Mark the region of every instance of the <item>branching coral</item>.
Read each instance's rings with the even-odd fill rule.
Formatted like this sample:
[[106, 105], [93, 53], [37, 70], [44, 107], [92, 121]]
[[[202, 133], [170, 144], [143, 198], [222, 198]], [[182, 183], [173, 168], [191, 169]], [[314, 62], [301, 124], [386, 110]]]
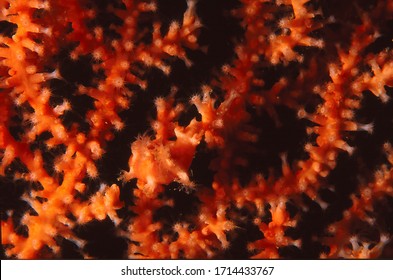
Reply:
[[318, 1], [310, 0], [166, 1], [125, 0], [111, 1], [1, 0], [0, 73], [0, 174], [2, 210], [1, 230], [5, 257], [12, 258], [252, 258], [372, 258], [388, 255], [383, 250], [391, 245], [393, 205], [392, 172], [393, 160], [391, 115], [393, 78], [393, 1]]

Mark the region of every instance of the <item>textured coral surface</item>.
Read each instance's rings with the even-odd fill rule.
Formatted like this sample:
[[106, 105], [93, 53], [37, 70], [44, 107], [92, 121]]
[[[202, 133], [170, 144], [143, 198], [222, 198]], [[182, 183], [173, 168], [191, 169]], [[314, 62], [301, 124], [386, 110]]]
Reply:
[[55, 0], [0, 0], [0, 183], [2, 258], [28, 259], [33, 258], [189, 258], [393, 258], [393, 202], [393, 0], [364, 0], [350, 1], [328, 0]]

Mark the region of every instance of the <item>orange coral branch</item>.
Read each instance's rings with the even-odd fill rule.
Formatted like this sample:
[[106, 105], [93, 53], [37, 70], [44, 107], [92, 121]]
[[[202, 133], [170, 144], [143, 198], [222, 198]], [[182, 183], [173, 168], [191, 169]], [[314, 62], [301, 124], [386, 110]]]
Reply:
[[[0, 189], [4, 202], [1, 225], [5, 257], [13, 258], [64, 258], [64, 246], [71, 246], [80, 257], [100, 257], [91, 249], [94, 238], [84, 236], [84, 230], [105, 223], [116, 240], [125, 241], [117, 257], [136, 258], [211, 258], [238, 257], [269, 258], [290, 257], [377, 258], [391, 239], [392, 227], [380, 212], [392, 213], [393, 155], [389, 130], [393, 69], [391, 28], [393, 5], [391, 0], [360, 3], [345, 2], [336, 7], [321, 1], [295, 0], [242, 0], [236, 5], [230, 1], [177, 1], [178, 10], [167, 11], [163, 1], [133, 0], [104, 1], [0, 0]], [[380, 156], [367, 155], [368, 144]], [[347, 19], [341, 10], [352, 11]], [[235, 28], [226, 31], [225, 24]]]

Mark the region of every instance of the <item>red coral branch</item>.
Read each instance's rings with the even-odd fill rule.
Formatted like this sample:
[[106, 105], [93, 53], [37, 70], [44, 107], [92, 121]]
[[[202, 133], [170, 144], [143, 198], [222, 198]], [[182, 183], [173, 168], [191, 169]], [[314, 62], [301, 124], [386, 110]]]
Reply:
[[[92, 247], [101, 247], [92, 241], [102, 233], [94, 231], [94, 226], [107, 223], [115, 239], [125, 241], [113, 256], [131, 258], [275, 258], [286, 257], [375, 258], [382, 254], [392, 235], [392, 159], [390, 113], [393, 82], [392, 23], [393, 1], [362, 1], [335, 6], [324, 1], [292, 0], [244, 0], [237, 2], [178, 1], [179, 8], [168, 13], [165, 1], [130, 0], [97, 2], [81, 0], [64, 1], [40, 0], [35, 1], [1, 0], [0, 5], [0, 174], [2, 209], [2, 242], [6, 258], [63, 258], [68, 243], [79, 257], [100, 257]], [[367, 154], [368, 144], [377, 155]], [[219, 29], [232, 24], [233, 30]], [[351, 15], [343, 15], [342, 10], [351, 11]], [[93, 233], [83, 234], [89, 227]]]

